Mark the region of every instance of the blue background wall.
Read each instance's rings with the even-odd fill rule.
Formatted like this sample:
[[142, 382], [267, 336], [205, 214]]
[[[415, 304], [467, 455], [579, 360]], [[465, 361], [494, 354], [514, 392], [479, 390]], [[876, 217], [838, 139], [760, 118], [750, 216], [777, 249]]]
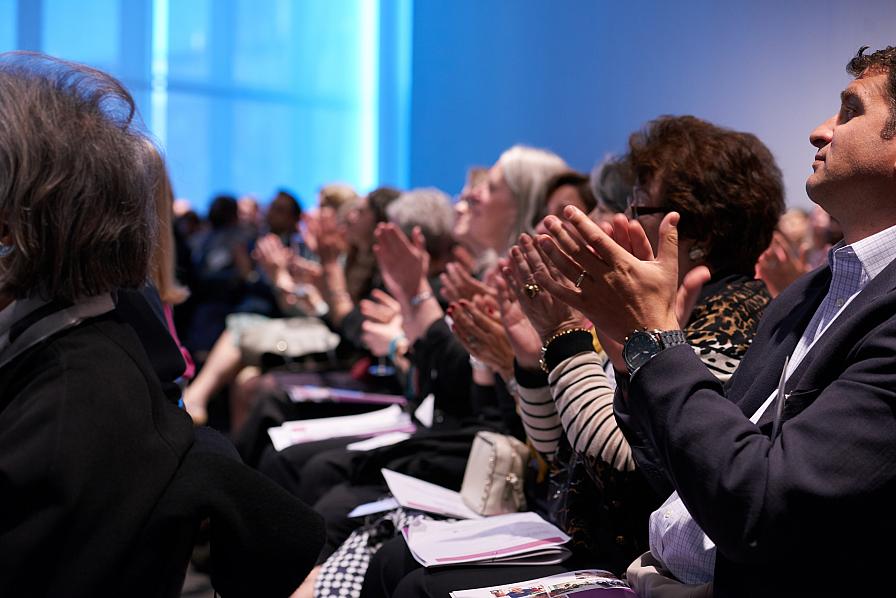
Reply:
[[492, 163], [503, 149], [519, 141], [549, 148], [563, 155], [572, 166], [587, 170], [607, 152], [623, 151], [629, 133], [657, 115], [690, 113], [730, 127], [754, 132], [770, 146], [784, 171], [789, 204], [810, 205], [803, 188], [815, 152], [808, 143], [808, 132], [838, 108], [840, 91], [849, 81], [843, 66], [861, 44], [879, 47], [896, 43], [896, 2], [885, 0], [842, 2], [752, 0], [748, 2], [689, 1], [649, 2], [502, 0], [422, 0], [415, 3], [410, 178], [412, 185], [433, 184], [453, 191], [461, 186], [466, 166]]
[[802, 187], [814, 153], [807, 140], [808, 132], [837, 108], [839, 92], [849, 80], [842, 67], [859, 45], [896, 45], [896, 0], [752, 0], [748, 2], [705, 1], [517, 0], [0, 0], [0, 49], [38, 49], [109, 70], [131, 87], [147, 125], [166, 149], [177, 192], [202, 208], [214, 192], [255, 193], [264, 201], [281, 185], [297, 191], [311, 204], [320, 185], [335, 180], [349, 181], [365, 191], [380, 183], [438, 186], [452, 193], [460, 189], [468, 165], [490, 165], [507, 146], [520, 142], [551, 148], [580, 170], [588, 170], [607, 153], [623, 151], [628, 134], [657, 115], [690, 113], [724, 125], [756, 133], [771, 147], [784, 171], [790, 204], [809, 205]]

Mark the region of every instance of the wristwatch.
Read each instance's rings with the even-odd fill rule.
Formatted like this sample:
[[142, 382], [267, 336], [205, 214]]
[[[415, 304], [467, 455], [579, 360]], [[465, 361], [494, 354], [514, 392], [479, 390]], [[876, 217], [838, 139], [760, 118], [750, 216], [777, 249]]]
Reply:
[[676, 345], [687, 344], [687, 340], [682, 330], [665, 331], [640, 329], [635, 331], [625, 339], [623, 347], [623, 357], [631, 377], [636, 371], [661, 351], [665, 349]]

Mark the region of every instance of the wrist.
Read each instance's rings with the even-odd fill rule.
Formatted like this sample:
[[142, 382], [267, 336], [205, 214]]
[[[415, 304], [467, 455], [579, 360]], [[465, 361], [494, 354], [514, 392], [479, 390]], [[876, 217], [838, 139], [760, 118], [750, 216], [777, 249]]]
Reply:
[[625, 366], [630, 376], [634, 376], [641, 367], [645, 365], [661, 352], [669, 348], [679, 345], [684, 345], [688, 343], [685, 333], [681, 329], [677, 328], [663, 330], [659, 329], [648, 330], [642, 329], [633, 331], [625, 340], [623, 347], [622, 354]]
[[593, 337], [590, 330], [581, 327], [564, 329], [549, 338], [542, 347], [540, 365], [541, 369], [547, 374], [566, 358], [579, 353], [594, 350], [593, 343]]
[[563, 321], [558, 324], [546, 328], [542, 328], [538, 330], [541, 341], [543, 346], [547, 345], [550, 340], [562, 334], [566, 331], [587, 329], [583, 327], [583, 321], [579, 319], [569, 319]]

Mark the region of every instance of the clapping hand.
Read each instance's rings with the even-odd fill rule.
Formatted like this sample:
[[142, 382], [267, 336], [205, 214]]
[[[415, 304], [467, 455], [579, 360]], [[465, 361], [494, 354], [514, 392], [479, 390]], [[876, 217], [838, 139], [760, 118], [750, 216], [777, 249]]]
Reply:
[[329, 207], [324, 207], [315, 215], [309, 215], [304, 218], [305, 224], [305, 232], [304, 239], [309, 249], [316, 253], [324, 264], [335, 262], [347, 249], [345, 227], [339, 223], [334, 210]]
[[509, 263], [502, 271], [506, 284], [516, 297], [522, 310], [544, 343], [560, 331], [584, 326], [584, 318], [567, 304], [548, 292], [543, 292], [537, 281], [536, 272], [553, 280], [561, 278], [560, 274], [542, 255], [529, 235], [522, 234], [518, 245], [511, 248]]
[[498, 313], [498, 307], [494, 299], [490, 296], [477, 295], [473, 301], [463, 299], [456, 303], [452, 303], [448, 312], [453, 321], [453, 332], [464, 347], [472, 356], [484, 363], [491, 369], [496, 372], [506, 381], [512, 377], [514, 353]]
[[[517, 362], [522, 368], [534, 370], [538, 369], [542, 342], [541, 338], [525, 314], [509, 287], [504, 276], [496, 278], [495, 283], [497, 291], [497, 301], [500, 311], [501, 319]], [[502, 271], [507, 268], [508, 261], [504, 260], [500, 264]]]
[[444, 273], [440, 275], [440, 281], [442, 285], [441, 292], [443, 298], [450, 302], [456, 302], [462, 299], [472, 300], [475, 295], [495, 295], [495, 290], [482, 282], [474, 278], [466, 268], [458, 263], [452, 262], [447, 264]]
[[377, 242], [373, 249], [385, 284], [390, 294], [402, 305], [408, 305], [413, 297], [430, 289], [426, 277], [429, 267], [430, 257], [425, 248], [425, 240], [418, 226], [412, 233], [413, 241], [409, 240], [398, 227], [390, 223], [382, 223], [377, 226], [375, 233]]
[[278, 236], [270, 233], [258, 239], [252, 255], [268, 277], [275, 285], [288, 291], [294, 283], [289, 273], [289, 265], [292, 253], [288, 247], [284, 246]]
[[540, 235], [538, 244], [555, 268], [557, 279], [545, 268], [533, 272], [536, 283], [588, 317], [607, 338], [620, 344], [633, 330], [641, 328], [671, 330], [680, 328], [676, 312], [678, 284], [678, 213], [667, 213], [660, 226], [658, 251], [655, 257], [642, 227], [635, 221], [623, 223], [614, 219], [612, 237], [575, 207], [567, 206], [563, 215], [571, 228], [568, 232], [559, 218], [549, 216], [544, 220], [550, 235]]
[[799, 253], [792, 250], [789, 243], [782, 233], [775, 231], [770, 245], [760, 256], [757, 263], [757, 277], [764, 281], [771, 295], [775, 297], [798, 278], [810, 270], [807, 255], [807, 249], [803, 248]]
[[389, 323], [395, 318], [400, 316], [400, 306], [398, 302], [387, 293], [379, 289], [374, 289], [371, 293], [371, 299], [362, 299], [359, 305], [361, 313], [366, 320], [379, 323]]

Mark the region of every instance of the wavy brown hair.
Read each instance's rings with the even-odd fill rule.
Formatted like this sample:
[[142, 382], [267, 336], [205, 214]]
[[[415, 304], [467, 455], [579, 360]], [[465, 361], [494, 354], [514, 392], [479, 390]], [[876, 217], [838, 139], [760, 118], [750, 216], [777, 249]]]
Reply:
[[104, 293], [120, 287], [137, 287], [144, 283], [152, 247], [156, 237], [151, 178], [147, 169], [144, 136], [134, 127], [135, 106], [132, 98], [119, 81], [95, 69], [34, 53], [15, 52], [0, 55], [0, 227], [11, 239], [16, 251], [0, 260], [0, 291], [19, 297], [36, 294], [46, 298], [69, 300]]
[[659, 182], [659, 194], [665, 206], [680, 213], [679, 231], [682, 237], [699, 241], [706, 253], [706, 261], [713, 272], [735, 272], [752, 276], [757, 258], [767, 247], [784, 206], [784, 193], [781, 172], [768, 148], [754, 135], [725, 129], [692, 116], [663, 116], [651, 122], [641, 131], [630, 136], [628, 161], [636, 180], [642, 187]]

